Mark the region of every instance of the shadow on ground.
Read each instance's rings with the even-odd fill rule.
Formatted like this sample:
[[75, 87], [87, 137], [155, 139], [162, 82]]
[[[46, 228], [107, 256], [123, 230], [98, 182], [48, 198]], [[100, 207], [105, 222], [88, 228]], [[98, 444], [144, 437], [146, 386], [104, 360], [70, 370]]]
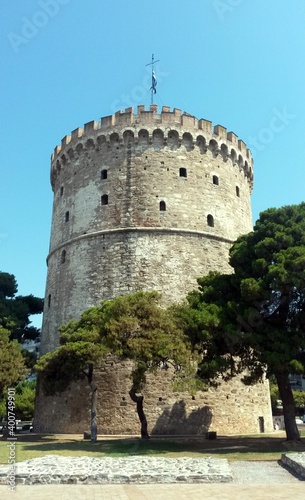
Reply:
[[[277, 454], [279, 459], [281, 454], [287, 452], [287, 444], [283, 433], [277, 437], [237, 437], [221, 436], [214, 440], [206, 439], [202, 437], [158, 437], [154, 436], [148, 440], [142, 440], [138, 438], [113, 438], [101, 437], [95, 443], [82, 439], [82, 436], [69, 435], [51, 436], [30, 434], [18, 436], [19, 461], [38, 456], [56, 453], [64, 455], [77, 456], [84, 455], [100, 457], [105, 456], [130, 456], [139, 455], [148, 456], [152, 455], [169, 457], [215, 455], [230, 458], [235, 460], [241, 458], [245, 460], [260, 460], [273, 459], [272, 454]], [[0, 442], [4, 444], [5, 439], [1, 438]]]

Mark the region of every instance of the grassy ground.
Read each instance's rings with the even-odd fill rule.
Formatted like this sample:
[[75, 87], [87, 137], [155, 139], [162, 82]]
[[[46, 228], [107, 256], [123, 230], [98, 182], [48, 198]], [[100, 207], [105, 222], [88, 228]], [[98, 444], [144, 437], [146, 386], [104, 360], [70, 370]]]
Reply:
[[[30, 434], [24, 435], [17, 435], [16, 450], [16, 462], [52, 454], [57, 454], [62, 456], [121, 457], [139, 455], [169, 457], [202, 457], [211, 456], [233, 460], [277, 460], [281, 458], [281, 454], [287, 451], [287, 443], [285, 443], [285, 434], [280, 431], [269, 436], [260, 434], [256, 436], [221, 436], [214, 440], [208, 440], [201, 438], [152, 438], [147, 441], [143, 441], [137, 438], [116, 438], [110, 439], [102, 437], [95, 443], [85, 440], [80, 436], [72, 436], [68, 435], [52, 436]], [[9, 450], [7, 446], [8, 441], [4, 437], [0, 439], [0, 465], [7, 464]], [[305, 451], [304, 444], [299, 451]], [[303, 437], [305, 437], [305, 431], [302, 431]]]

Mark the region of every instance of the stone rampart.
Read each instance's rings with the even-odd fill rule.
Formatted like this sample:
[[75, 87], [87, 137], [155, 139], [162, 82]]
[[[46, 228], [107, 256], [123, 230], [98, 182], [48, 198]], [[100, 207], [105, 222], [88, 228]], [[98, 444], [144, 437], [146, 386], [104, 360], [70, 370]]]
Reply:
[[[180, 301], [197, 285], [196, 279], [212, 270], [231, 273], [228, 259], [230, 247], [237, 237], [252, 230], [250, 197], [253, 183], [253, 160], [243, 141], [220, 125], [213, 127], [212, 123], [164, 106], [159, 114], [156, 105], [151, 105], [148, 111], [139, 105], [137, 114], [130, 108], [76, 129], [56, 147], [51, 160], [51, 179], [54, 196], [52, 223], [41, 346], [42, 355], [58, 346], [60, 325], [80, 316], [87, 307], [97, 305], [100, 301], [140, 290], [156, 290], [162, 293], [164, 304]], [[198, 434], [212, 428], [218, 432], [258, 432], [259, 417], [263, 418], [267, 429], [272, 430], [268, 385], [264, 384], [249, 388], [236, 381], [192, 399], [188, 394], [181, 395], [173, 394], [169, 376], [162, 373], [148, 383], [144, 393], [147, 416], [152, 432]], [[138, 423], [128, 393], [130, 367], [117, 363], [113, 366], [108, 365], [98, 371], [100, 433], [137, 433]], [[84, 380], [58, 398], [44, 398], [40, 392], [37, 396], [35, 430], [53, 432], [82, 432], [88, 425], [88, 390]]]

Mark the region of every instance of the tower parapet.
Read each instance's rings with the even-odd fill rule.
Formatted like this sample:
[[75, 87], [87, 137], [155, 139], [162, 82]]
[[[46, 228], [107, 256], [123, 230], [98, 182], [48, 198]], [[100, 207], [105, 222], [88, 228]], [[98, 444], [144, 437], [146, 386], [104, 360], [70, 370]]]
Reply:
[[[165, 106], [159, 114], [157, 105], [151, 105], [148, 110], [141, 104], [135, 113], [132, 107], [75, 129], [55, 148], [51, 161], [51, 181], [54, 194], [51, 235], [41, 345], [41, 354], [51, 351], [59, 345], [59, 327], [71, 319], [77, 319], [87, 307], [98, 305], [100, 301], [142, 290], [160, 290], [165, 305], [185, 298], [186, 293], [197, 286], [197, 278], [214, 270], [226, 273], [232, 272], [229, 262], [229, 249], [238, 236], [252, 230], [252, 222], [250, 197], [253, 183], [253, 159], [244, 142], [224, 127]], [[155, 433], [171, 433], [200, 434], [212, 428], [219, 432], [258, 432], [258, 418], [265, 418], [265, 429], [271, 429], [269, 386], [246, 388], [239, 382], [226, 384], [214, 392], [203, 393], [194, 400], [187, 394], [177, 396], [172, 393], [170, 373], [148, 382], [145, 397], [149, 424]], [[95, 374], [100, 396], [99, 428], [101, 433], [128, 434], [138, 432], [133, 405], [127, 403], [130, 365], [109, 361]], [[88, 413], [85, 401], [87, 386], [82, 381], [58, 398], [44, 398], [41, 393], [36, 399], [36, 414], [40, 416], [34, 430], [41, 432], [80, 432], [88, 427]], [[245, 410], [242, 414], [238, 408], [242, 400]]]
[[142, 150], [150, 147], [154, 148], [157, 142], [158, 150], [165, 148], [176, 150], [184, 147], [188, 150], [198, 148], [202, 156], [210, 150], [214, 157], [221, 155], [224, 161], [231, 161], [233, 165], [244, 171], [252, 191], [253, 184], [253, 160], [251, 152], [243, 141], [239, 139], [235, 133], [228, 132], [226, 128], [220, 125], [213, 126], [211, 121], [197, 118], [176, 108], [171, 111], [169, 106], [163, 106], [160, 114], [157, 105], [151, 104], [149, 110], [146, 110], [144, 105], [138, 105], [136, 114], [133, 107], [126, 108], [125, 112], [121, 110], [112, 115], [104, 117], [99, 121], [91, 121], [85, 124], [83, 128], [78, 128], [63, 138], [60, 145], [56, 146], [52, 155], [51, 179], [53, 188], [56, 174], [65, 162], [66, 154], [73, 155], [80, 148], [99, 148], [103, 142], [110, 147], [113, 142], [117, 142], [120, 147], [130, 147], [131, 143], [136, 146], [140, 143]]

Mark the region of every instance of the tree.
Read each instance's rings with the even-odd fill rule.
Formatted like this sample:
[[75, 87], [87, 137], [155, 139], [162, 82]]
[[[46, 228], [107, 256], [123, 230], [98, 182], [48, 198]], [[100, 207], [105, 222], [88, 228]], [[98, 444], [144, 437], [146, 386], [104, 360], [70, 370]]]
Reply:
[[15, 383], [23, 379], [27, 372], [25, 365], [24, 358], [22, 355], [22, 349], [20, 344], [16, 341], [11, 341], [9, 331], [0, 326], [0, 398], [5, 396], [5, 391], [10, 387], [15, 385]]
[[305, 408], [305, 391], [297, 390], [293, 390], [293, 394], [295, 405], [298, 410], [301, 414], [304, 414]]
[[225, 379], [247, 370], [248, 374], [244, 376], [244, 383], [253, 383], [261, 379], [264, 375], [275, 377], [283, 405], [283, 410], [287, 440], [299, 440], [300, 436], [295, 421], [295, 410], [293, 396], [289, 380], [289, 373], [304, 373], [305, 365], [305, 203], [298, 205], [269, 209], [262, 213], [252, 232], [239, 238], [230, 249], [230, 261], [235, 273], [230, 275], [211, 273], [206, 277], [198, 279], [199, 289], [188, 296], [188, 306], [184, 313], [188, 333], [193, 344], [199, 346], [203, 355], [198, 372], [202, 378], [213, 378], [221, 373]]
[[43, 299], [31, 295], [25, 296], [16, 296], [18, 288], [16, 279], [14, 275], [4, 272], [0, 272], [0, 324], [5, 328], [11, 330], [11, 338], [19, 341], [20, 342], [26, 339], [34, 339], [39, 335], [40, 330], [30, 325], [30, 321], [29, 316], [42, 313], [43, 309]]
[[41, 357], [36, 366], [45, 394], [50, 395], [67, 389], [72, 380], [79, 378], [83, 373], [87, 376], [91, 389], [92, 400], [91, 417], [91, 439], [96, 441], [96, 410], [97, 388], [94, 382], [94, 366], [109, 354], [115, 355], [122, 360], [133, 360], [134, 366], [131, 375], [130, 397], [136, 403], [138, 416], [141, 424], [141, 438], [148, 438], [147, 422], [143, 407], [143, 399], [142, 391], [146, 381], [146, 372], [155, 370], [159, 367], [171, 363], [175, 366], [188, 366], [190, 352], [184, 341], [184, 335], [178, 325], [172, 312], [161, 308], [160, 303], [160, 295], [156, 292], [137, 292], [137, 293], [105, 301], [98, 306], [87, 309], [78, 321], [73, 320], [60, 328], [60, 347], [56, 350]]
[[15, 401], [15, 414], [17, 419], [24, 420], [32, 420], [34, 413], [34, 405], [35, 397], [36, 381], [32, 381], [24, 380], [18, 384], [16, 388]]

